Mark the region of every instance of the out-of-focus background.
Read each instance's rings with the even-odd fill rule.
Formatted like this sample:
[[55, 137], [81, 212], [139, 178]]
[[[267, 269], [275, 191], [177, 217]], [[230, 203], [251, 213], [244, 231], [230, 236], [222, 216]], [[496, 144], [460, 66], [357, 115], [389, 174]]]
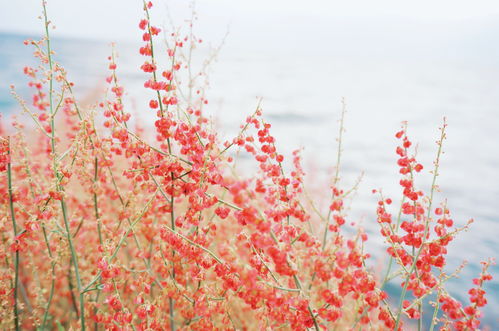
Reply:
[[[262, 107], [277, 139], [278, 147], [287, 152], [304, 146], [305, 165], [312, 180], [322, 180], [334, 164], [338, 124], [343, 96], [347, 105], [342, 166], [342, 184], [350, 188], [361, 171], [366, 172], [352, 206], [351, 219], [365, 227], [371, 235], [370, 248], [379, 252], [382, 246], [375, 218], [375, 198], [371, 193], [372, 188], [383, 188], [385, 196], [399, 197], [394, 134], [402, 121], [408, 121], [410, 137], [418, 145], [418, 157], [425, 167], [424, 174], [417, 182], [422, 189], [430, 189], [432, 161], [438, 148], [435, 144], [444, 115], [449, 125], [438, 182], [442, 191], [437, 197], [437, 202], [447, 198], [455, 223], [463, 224], [472, 217], [476, 220], [469, 232], [460, 235], [450, 247], [449, 267], [456, 267], [464, 259], [470, 262], [459, 279], [451, 281], [450, 289], [463, 300], [468, 300], [463, 289], [471, 287], [471, 279], [479, 273], [481, 259], [498, 256], [499, 235], [499, 2], [490, 0], [477, 1], [425, 0], [409, 3], [392, 0], [339, 2], [320, 0], [298, 1], [281, 0], [265, 1], [198, 0], [195, 6], [198, 18], [193, 29], [207, 44], [216, 47], [224, 40], [224, 44], [209, 72], [208, 109], [216, 118], [224, 137], [229, 137], [237, 131], [237, 125], [256, 108], [257, 97], [263, 97]], [[141, 60], [138, 49], [141, 33], [137, 27], [142, 15], [142, 0], [92, 0], [78, 1], [48, 0], [49, 16], [58, 28], [52, 32], [57, 59], [66, 67], [79, 95], [85, 97], [103, 85], [111, 42], [117, 42], [119, 72], [130, 103], [140, 115], [148, 111], [142, 86], [144, 77], [139, 70]], [[18, 109], [9, 91], [9, 85], [14, 83], [22, 96], [30, 97], [22, 69], [25, 65], [33, 65], [32, 50], [21, 43], [28, 38], [39, 38], [43, 31], [40, 0], [4, 1], [0, 4], [0, 111], [6, 119]], [[186, 0], [155, 1], [153, 21], [169, 30], [170, 19], [178, 26], [190, 17], [192, 8]], [[497, 279], [487, 286], [490, 305], [486, 310], [486, 324], [498, 327], [499, 287]], [[200, 58], [208, 55], [207, 46], [199, 48]], [[493, 274], [497, 277], [499, 268], [493, 267]]]

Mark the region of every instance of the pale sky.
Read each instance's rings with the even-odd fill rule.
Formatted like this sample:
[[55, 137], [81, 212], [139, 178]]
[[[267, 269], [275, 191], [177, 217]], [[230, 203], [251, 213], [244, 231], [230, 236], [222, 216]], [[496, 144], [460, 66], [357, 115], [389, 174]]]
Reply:
[[[391, 0], [361, 0], [343, 1], [321, 0], [253, 0], [249, 1], [235, 0], [198, 0], [196, 4], [201, 20], [205, 22], [207, 30], [223, 30], [229, 25], [239, 25], [250, 30], [252, 22], [264, 21], [269, 23], [292, 22], [294, 17], [300, 17], [317, 18], [336, 20], [343, 19], [358, 21], [365, 19], [408, 19], [417, 22], [448, 22], [492, 20], [499, 17], [499, 1], [495, 0], [425, 0], [413, 1]], [[58, 28], [54, 33], [59, 35], [116, 40], [135, 38], [137, 21], [142, 17], [142, 0], [48, 0], [49, 15]], [[41, 12], [41, 0], [0, 0], [0, 31], [41, 34], [41, 23], [37, 18]], [[167, 4], [175, 17], [186, 17], [189, 0], [157, 0], [155, 12], [162, 24], [166, 19], [165, 11]]]

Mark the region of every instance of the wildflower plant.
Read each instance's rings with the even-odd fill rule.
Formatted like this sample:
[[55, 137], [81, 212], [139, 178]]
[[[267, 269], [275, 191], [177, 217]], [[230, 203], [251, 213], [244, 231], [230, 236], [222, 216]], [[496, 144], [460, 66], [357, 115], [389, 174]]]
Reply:
[[[447, 123], [442, 124], [430, 193], [419, 189], [415, 180], [424, 168], [417, 160], [405, 123], [396, 136], [402, 198], [398, 207], [378, 189], [377, 219], [390, 259], [385, 275], [377, 274], [365, 264], [370, 255], [365, 251], [366, 233], [360, 227], [352, 236], [343, 230], [348, 217], [344, 203], [353, 190], [342, 188], [339, 174], [344, 111], [340, 123], [337, 165], [327, 193], [330, 198], [327, 210], [321, 210], [304, 190], [305, 175], [299, 150], [287, 157], [279, 152], [271, 124], [265, 120], [260, 104], [247, 118], [234, 138], [222, 142], [204, 110], [208, 102], [200, 75], [192, 71], [191, 54], [202, 41], [189, 29], [188, 33], [172, 32], [164, 35], [149, 17], [154, 4], [143, 1], [144, 16], [137, 26], [142, 32], [142, 45], [138, 51], [145, 59], [139, 70], [148, 75], [143, 92], [150, 100], [140, 108], [155, 115], [154, 126], [149, 131], [141, 127], [123, 101], [126, 91], [120, 80], [120, 70], [113, 50], [108, 60], [107, 90], [95, 107], [82, 104], [74, 95], [73, 85], [63, 67], [53, 59], [46, 2], [42, 2], [45, 37], [39, 41], [26, 41], [41, 64], [23, 69], [34, 95], [28, 103], [13, 90], [13, 94], [36, 127], [32, 128], [23, 121], [14, 120], [8, 128], [1, 129], [0, 148], [0, 228], [2, 233], [0, 279], [0, 325], [1, 329], [162, 330], [204, 330], [319, 329], [401, 330], [414, 324], [418, 329], [473, 330], [480, 328], [480, 310], [486, 303], [484, 284], [492, 278], [487, 269], [493, 261], [484, 262], [481, 274], [473, 281], [468, 304], [458, 301], [446, 290], [445, 283], [458, 272], [449, 274], [445, 269], [448, 244], [469, 225], [456, 228], [445, 203], [433, 201]], [[247, 153], [258, 167], [254, 173], [239, 175], [234, 164], [238, 153]], [[401, 298], [390, 298], [383, 288], [390, 281], [400, 282]], [[435, 309], [426, 313], [423, 308], [429, 300]], [[167, 40], [164, 50], [161, 37]], [[159, 58], [167, 59], [162, 67]]]

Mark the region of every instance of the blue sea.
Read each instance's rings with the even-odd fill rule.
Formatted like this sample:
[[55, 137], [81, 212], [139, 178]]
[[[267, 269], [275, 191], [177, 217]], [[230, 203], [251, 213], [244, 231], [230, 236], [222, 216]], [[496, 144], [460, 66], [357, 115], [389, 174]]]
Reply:
[[[438, 181], [440, 192], [436, 196], [437, 203], [446, 199], [455, 223], [462, 226], [472, 217], [475, 221], [469, 231], [460, 235], [449, 247], [449, 272], [464, 260], [470, 261], [459, 277], [448, 282], [451, 292], [463, 301], [467, 299], [466, 289], [471, 287], [471, 281], [480, 271], [479, 260], [497, 256], [499, 244], [499, 49], [499, 33], [490, 33], [489, 39], [481, 40], [467, 34], [457, 41], [443, 38], [433, 40], [407, 41], [403, 38], [396, 42], [354, 35], [346, 36], [336, 33], [331, 41], [311, 40], [310, 45], [296, 46], [303, 36], [281, 40], [267, 35], [254, 38], [249, 42], [228, 38], [209, 71], [208, 108], [219, 126], [222, 137], [230, 137], [237, 132], [239, 123], [254, 110], [260, 97], [265, 116], [270, 122], [279, 148], [289, 154], [294, 149], [304, 147], [304, 164], [310, 179], [311, 192], [320, 187], [331, 173], [336, 158], [336, 140], [343, 97], [347, 101], [340, 184], [349, 189], [363, 171], [364, 177], [350, 206], [350, 219], [363, 226], [370, 235], [369, 248], [376, 253], [372, 264], [382, 263], [383, 245], [375, 219], [376, 198], [370, 190], [383, 188], [384, 195], [396, 199], [400, 197], [395, 150], [397, 142], [394, 136], [402, 121], [408, 121], [409, 135], [418, 146], [418, 159], [426, 166], [416, 185], [427, 192], [430, 188], [432, 163], [437, 151], [436, 141], [443, 117], [447, 118], [448, 128]], [[92, 103], [95, 94], [103, 88], [108, 56], [112, 50], [109, 43], [91, 40], [54, 38], [53, 43], [57, 60], [64, 65], [79, 97]], [[36, 65], [31, 48], [23, 45], [23, 40], [37, 37], [0, 32], [0, 111], [6, 119], [20, 109], [10, 94], [10, 84], [14, 84], [21, 95], [29, 99], [30, 93], [22, 70], [25, 65]], [[149, 118], [142, 86], [144, 77], [138, 69], [141, 63], [136, 44], [126, 42], [115, 45], [118, 53], [118, 72], [127, 92], [127, 105], [145, 119]], [[499, 327], [499, 267], [491, 268], [495, 280], [486, 286], [489, 304], [485, 312], [485, 323], [495, 328]], [[201, 47], [199, 58], [209, 56], [208, 50]]]

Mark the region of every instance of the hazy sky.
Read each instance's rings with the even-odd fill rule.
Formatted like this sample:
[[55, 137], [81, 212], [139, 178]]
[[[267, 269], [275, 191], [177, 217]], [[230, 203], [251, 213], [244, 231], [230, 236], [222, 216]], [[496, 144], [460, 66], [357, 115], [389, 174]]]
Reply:
[[[227, 25], [235, 26], [239, 25], [250, 30], [252, 22], [271, 22], [275, 19], [276, 24], [285, 21], [289, 22], [295, 17], [321, 18], [334, 20], [341, 19], [357, 20], [387, 18], [412, 20], [418, 22], [478, 21], [499, 17], [499, 1], [495, 0], [466, 1], [462, 0], [425, 0], [413, 1], [389, 0], [358, 0], [348, 1], [314, 0], [301, 1], [289, 0], [198, 0], [196, 4], [199, 14], [210, 30], [225, 29]], [[141, 0], [48, 0], [49, 15], [58, 28], [55, 33], [60, 35], [107, 39], [128, 39], [132, 34], [135, 39], [137, 22], [141, 15]], [[0, 31], [40, 34], [41, 23], [37, 18], [41, 12], [41, 0], [20, 0], [16, 1], [0, 0]], [[174, 13], [179, 13], [178, 17], [185, 17], [188, 0], [156, 0], [156, 14], [163, 13], [167, 5]], [[159, 20], [164, 21], [166, 16], [164, 14]]]

